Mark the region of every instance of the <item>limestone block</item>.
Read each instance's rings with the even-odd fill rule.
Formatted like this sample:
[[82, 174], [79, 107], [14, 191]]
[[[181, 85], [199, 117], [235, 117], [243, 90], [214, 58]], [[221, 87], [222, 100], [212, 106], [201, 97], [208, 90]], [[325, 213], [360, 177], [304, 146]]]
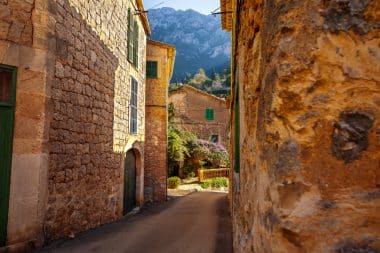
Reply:
[[38, 233], [42, 233], [41, 227], [42, 229], [43, 215], [39, 211], [43, 210], [44, 201], [46, 194], [45, 187], [47, 187], [47, 179], [43, 177], [47, 175], [47, 154], [24, 154], [22, 155], [14, 155], [12, 161], [11, 191], [10, 196], [10, 201], [8, 225], [8, 243], [10, 244], [27, 240], [35, 239], [38, 237]]

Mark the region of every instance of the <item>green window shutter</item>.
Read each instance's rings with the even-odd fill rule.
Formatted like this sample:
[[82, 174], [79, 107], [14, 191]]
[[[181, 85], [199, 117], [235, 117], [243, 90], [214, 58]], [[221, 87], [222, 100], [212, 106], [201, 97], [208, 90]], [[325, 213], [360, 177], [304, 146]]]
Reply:
[[7, 237], [7, 227], [9, 203], [10, 185], [10, 180], [12, 159], [13, 137], [14, 122], [15, 100], [17, 72], [16, 68], [11, 67], [0, 64], [0, 247], [5, 246]]
[[133, 134], [137, 134], [138, 128], [138, 124], [137, 126], [138, 120], [137, 118], [138, 114], [138, 82], [132, 76], [131, 78], [131, 88], [130, 111], [130, 133]]
[[131, 62], [133, 62], [133, 42], [134, 44], [133, 35], [133, 14], [129, 8], [128, 13], [128, 34], [127, 32], [128, 39], [127, 37], [128, 43], [128, 60]]
[[147, 61], [146, 68], [146, 74], [147, 78], [157, 78], [158, 76], [158, 65], [157, 61]]
[[239, 93], [239, 88], [237, 83], [236, 86], [234, 106], [234, 134], [235, 132], [234, 141], [234, 171], [237, 173], [241, 172], [240, 171], [240, 116]]
[[208, 121], [214, 120], [214, 110], [209, 108], [207, 108], [206, 111], [206, 120], [210, 120]]
[[138, 64], [138, 48], [139, 32], [138, 25], [137, 21], [134, 21], [134, 25], [133, 32], [134, 32], [133, 39], [134, 37], [133, 46], [133, 63], [137, 68]]

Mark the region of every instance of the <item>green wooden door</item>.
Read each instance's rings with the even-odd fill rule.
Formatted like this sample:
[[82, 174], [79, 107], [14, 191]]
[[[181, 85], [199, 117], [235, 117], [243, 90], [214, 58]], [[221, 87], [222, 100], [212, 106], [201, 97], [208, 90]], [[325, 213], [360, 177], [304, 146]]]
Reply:
[[125, 169], [124, 174], [125, 172], [124, 181], [124, 214], [126, 214], [132, 210], [136, 205], [136, 158], [134, 152], [131, 150], [127, 152], [125, 160]]
[[16, 69], [6, 66], [0, 65], [0, 246], [6, 245], [8, 213], [10, 182], [10, 177], [12, 157], [13, 135], [14, 114], [15, 100]]

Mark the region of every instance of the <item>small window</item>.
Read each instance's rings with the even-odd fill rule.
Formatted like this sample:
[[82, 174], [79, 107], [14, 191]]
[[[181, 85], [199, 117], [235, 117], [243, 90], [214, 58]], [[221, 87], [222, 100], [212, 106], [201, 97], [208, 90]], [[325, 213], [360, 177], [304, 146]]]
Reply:
[[220, 142], [219, 141], [219, 136], [217, 135], [211, 135], [211, 139], [210, 137], [211, 142], [216, 143]]
[[209, 108], [207, 108], [205, 112], [206, 120], [212, 121], [213, 119], [214, 121], [214, 110]]
[[133, 78], [131, 78], [131, 89], [130, 108], [130, 133], [133, 134], [137, 134], [138, 122], [138, 82]]
[[147, 61], [146, 68], [146, 74], [147, 78], [157, 78], [158, 76], [158, 65], [157, 61]]
[[13, 74], [12, 70], [5, 68], [1, 68], [0, 66], [0, 103], [5, 104], [11, 104], [13, 99], [12, 98], [12, 84]]

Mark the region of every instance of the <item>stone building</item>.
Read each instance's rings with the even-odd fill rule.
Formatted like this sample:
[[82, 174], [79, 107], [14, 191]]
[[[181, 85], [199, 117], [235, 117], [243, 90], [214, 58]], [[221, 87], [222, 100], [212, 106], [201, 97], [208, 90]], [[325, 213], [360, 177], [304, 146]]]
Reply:
[[380, 107], [380, 39], [379, 20], [380, 2], [375, 0], [360, 1], [350, 0], [270, 1], [249, 0], [221, 0], [222, 24], [224, 29], [231, 31], [233, 36], [232, 63], [232, 136], [231, 140], [233, 173], [232, 180], [232, 201], [234, 252], [376, 252], [380, 251]]
[[174, 114], [173, 123], [196, 134], [198, 138], [211, 141], [215, 143], [220, 143], [226, 147], [227, 147], [228, 143], [229, 117], [229, 110], [225, 99], [209, 94], [186, 84], [169, 93], [169, 103], [174, 106]]
[[166, 201], [167, 197], [167, 127], [168, 117], [167, 113], [168, 95], [168, 88], [173, 71], [175, 58], [175, 47], [164, 43], [151, 40], [147, 41], [147, 63], [146, 100], [145, 111], [146, 119], [144, 155], [144, 185], [145, 201]]
[[39, 246], [45, 242], [68, 236], [117, 219], [134, 207], [143, 204], [143, 142], [144, 138], [146, 38], [150, 31], [141, 0], [126, 1], [39, 0], [6, 0], [0, 2], [0, 199], [0, 245], [20, 249]]

